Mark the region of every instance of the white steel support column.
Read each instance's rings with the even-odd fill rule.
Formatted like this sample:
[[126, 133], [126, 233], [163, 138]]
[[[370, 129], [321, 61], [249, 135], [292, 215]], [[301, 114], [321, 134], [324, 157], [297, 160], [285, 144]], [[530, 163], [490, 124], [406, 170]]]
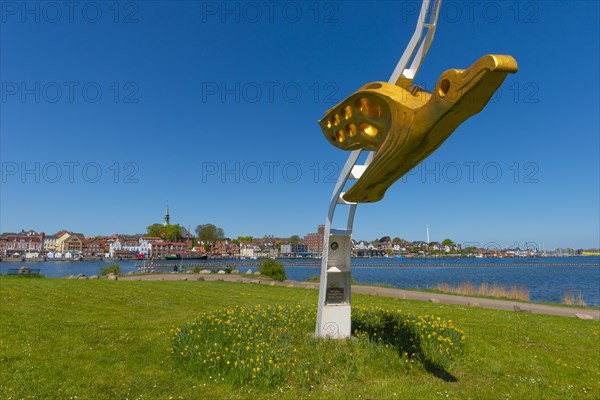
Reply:
[[[351, 257], [352, 245], [351, 241], [354, 218], [357, 204], [347, 202], [342, 198], [344, 188], [349, 179], [355, 180], [359, 178], [372, 160], [375, 154], [374, 150], [368, 152], [364, 165], [357, 165], [362, 150], [356, 150], [350, 154], [334, 188], [330, 201], [324, 232], [317, 317], [315, 332], [315, 336], [341, 339], [351, 336]], [[407, 85], [412, 83], [427, 52], [433, 39], [438, 18], [441, 0], [423, 0], [415, 32], [389, 80], [389, 83]], [[345, 227], [341, 229], [333, 229], [332, 225], [337, 205], [343, 205], [348, 207]]]

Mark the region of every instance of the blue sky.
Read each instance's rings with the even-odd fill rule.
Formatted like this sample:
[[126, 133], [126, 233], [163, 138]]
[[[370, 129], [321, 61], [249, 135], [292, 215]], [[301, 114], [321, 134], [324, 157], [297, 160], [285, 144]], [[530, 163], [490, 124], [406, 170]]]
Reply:
[[[208, 221], [224, 228], [226, 235], [283, 236], [312, 232], [324, 219], [333, 184], [348, 153], [329, 145], [316, 122], [326, 111], [367, 82], [387, 81], [415, 28], [418, 2], [228, 2], [155, 2], [81, 2], [71, 10], [62, 2], [2, 2], [0, 35], [0, 154], [2, 165], [0, 231], [13, 231], [31, 228], [51, 233], [64, 228], [89, 235], [144, 232], [147, 225], [161, 221], [168, 200], [173, 222], [192, 227]], [[519, 73], [509, 76], [489, 107], [460, 126], [447, 142], [409, 176], [395, 184], [379, 203], [358, 206], [354, 238], [369, 239], [388, 235], [423, 241], [426, 223], [430, 225], [432, 241], [450, 237], [459, 243], [538, 244], [545, 247], [599, 247], [599, 5], [594, 1], [545, 2], [444, 2], [435, 39], [416, 81], [430, 90], [443, 70], [467, 67], [484, 54], [512, 54], [519, 63]]]

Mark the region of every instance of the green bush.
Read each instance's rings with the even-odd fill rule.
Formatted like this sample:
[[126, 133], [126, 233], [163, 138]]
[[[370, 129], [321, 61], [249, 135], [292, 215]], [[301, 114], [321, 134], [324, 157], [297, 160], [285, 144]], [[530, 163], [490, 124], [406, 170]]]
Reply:
[[320, 282], [320, 274], [318, 275], [314, 275], [311, 277], [305, 280], [305, 282]]
[[261, 262], [258, 269], [261, 275], [265, 276], [277, 281], [284, 281], [287, 279], [285, 269], [283, 265], [279, 262], [273, 259], [269, 259]]
[[112, 273], [117, 275], [121, 273], [121, 269], [120, 265], [116, 264], [115, 264], [104, 267], [100, 269], [100, 274], [104, 276], [109, 274]]
[[[315, 283], [319, 283], [320, 281], [320, 274], [316, 274], [318, 275], [313, 275], [313, 276], [305, 280], [304, 282]], [[351, 278], [351, 283], [354, 284], [360, 284], [360, 282], [358, 282], [353, 278]], [[384, 286], [386, 285], [369, 284], [372, 286]], [[393, 286], [388, 286], [391, 287]]]
[[226, 268], [229, 273], [234, 271], [238, 269], [237, 268], [235, 265], [227, 265]]

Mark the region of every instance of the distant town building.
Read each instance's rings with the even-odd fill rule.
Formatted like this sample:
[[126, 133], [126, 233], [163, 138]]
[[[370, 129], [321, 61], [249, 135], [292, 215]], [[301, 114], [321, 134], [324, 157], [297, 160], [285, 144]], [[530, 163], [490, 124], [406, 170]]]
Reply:
[[[213, 244], [210, 250], [210, 255], [214, 257], [231, 258], [237, 258], [241, 256], [241, 250], [239, 246], [233, 243], [228, 240], [221, 240], [223, 241], [218, 241]], [[250, 255], [246, 257], [251, 258]], [[249, 254], [248, 252], [244, 254]], [[256, 256], [256, 253], [253, 254]]]
[[161, 242], [155, 241], [149, 243], [150, 251], [150, 257], [155, 258], [162, 258], [167, 255], [180, 255], [185, 252], [186, 248], [186, 244], [182, 242]]
[[[185, 242], [187, 251], [193, 249], [195, 236], [187, 230], [184, 226], [180, 225], [179, 226], [181, 233], [181, 241]], [[163, 225], [166, 227], [170, 225], [170, 215], [168, 203], [167, 204], [166, 211], [164, 216]]]
[[186, 243], [186, 248], [191, 250], [194, 245], [194, 242], [195, 236], [189, 232], [186, 228], [180, 225], [180, 228], [182, 237], [182, 241]]
[[148, 237], [147, 236], [139, 238], [139, 253], [137, 254], [142, 254], [147, 257], [148, 256], [150, 256], [150, 244], [152, 243], [163, 242], [162, 238], [156, 237]]
[[3, 255], [9, 257], [14, 256], [27, 257], [28, 255], [39, 256], [43, 250], [43, 236], [32, 230], [28, 231], [22, 231], [19, 233], [6, 233], [2, 235], [3, 239], [1, 240], [4, 251]]
[[83, 250], [83, 242], [85, 238], [83, 234], [70, 232], [66, 232], [58, 238], [56, 242], [56, 250], [63, 254], [67, 253], [76, 254], [81, 254]]
[[151, 243], [163, 242], [162, 238], [145, 236], [140, 238], [132, 237], [118, 237], [110, 242], [109, 247], [109, 253], [110, 257], [115, 257], [126, 258], [133, 257], [137, 255], [143, 255], [146, 257], [150, 256], [151, 252]]
[[303, 242], [307, 247], [308, 251], [320, 254], [323, 250], [324, 225], [319, 225], [316, 233], [310, 233], [305, 236]]
[[258, 253], [260, 249], [257, 245], [251, 244], [241, 244], [240, 247], [239, 254], [241, 258], [246, 258], [250, 259], [257, 258], [256, 254], [254, 253]]
[[386, 252], [383, 245], [378, 243], [377, 245], [364, 241], [357, 242], [353, 242], [353, 250], [356, 256], [361, 257], [380, 257], [385, 256]]
[[163, 226], [169, 226], [170, 224], [170, 217], [168, 204], [167, 202], [166, 212], [164, 218]]
[[44, 253], [53, 252], [57, 251], [57, 244], [59, 236], [63, 236], [62, 235], [65, 231], [52, 235], [48, 235], [44, 237], [43, 250]]
[[279, 253], [277, 248], [261, 246], [259, 246], [259, 249], [257, 253], [255, 250], [255, 257], [260, 258], [275, 258], [279, 256]]
[[0, 257], [2, 257], [6, 256], [6, 252], [7, 240], [8, 240], [6, 236], [2, 235], [0, 235]]
[[281, 256], [288, 257], [294, 257], [308, 253], [308, 246], [305, 244], [296, 244], [291, 243], [287, 244], [283, 244], [281, 247]]
[[83, 242], [83, 247], [82, 251], [84, 257], [104, 257], [107, 251], [107, 246], [105, 241], [101, 239], [90, 238], [86, 238]]

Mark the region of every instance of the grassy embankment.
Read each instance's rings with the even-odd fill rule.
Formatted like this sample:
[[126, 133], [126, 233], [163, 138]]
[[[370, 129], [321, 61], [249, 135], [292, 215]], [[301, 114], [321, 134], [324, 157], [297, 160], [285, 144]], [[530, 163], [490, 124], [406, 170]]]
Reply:
[[586, 321], [562, 317], [508, 312], [395, 299], [355, 295], [353, 301], [355, 306], [378, 307], [419, 315], [435, 315], [452, 322], [465, 332], [464, 356], [442, 374], [419, 364], [412, 368], [396, 368], [396, 362], [382, 363], [380, 359], [366, 357], [356, 364], [351, 377], [326, 384], [282, 386], [274, 389], [245, 386], [237, 387], [228, 382], [188, 374], [171, 353], [173, 342], [172, 329], [185, 326], [202, 313], [215, 311], [231, 306], [282, 305], [315, 307], [318, 291], [293, 288], [222, 282], [185, 281], [123, 281], [1, 278], [0, 282], [0, 398], [75, 398], [79, 399], [150, 398], [279, 398], [283, 399], [312, 398], [366, 399], [505, 398], [533, 399], [544, 398], [600, 398], [600, 375], [599, 366], [600, 327], [597, 321]]

